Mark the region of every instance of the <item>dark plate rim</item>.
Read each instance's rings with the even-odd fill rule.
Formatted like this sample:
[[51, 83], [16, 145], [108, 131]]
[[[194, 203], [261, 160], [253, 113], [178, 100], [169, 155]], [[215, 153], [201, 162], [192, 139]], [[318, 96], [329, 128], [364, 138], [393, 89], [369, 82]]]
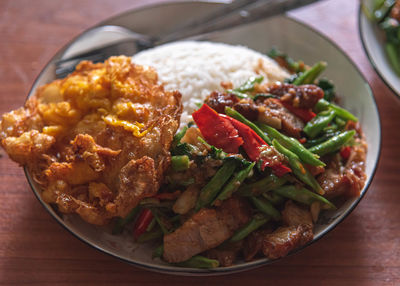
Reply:
[[[39, 194], [35, 191], [35, 187], [27, 169], [28, 168], [24, 168], [25, 175], [32, 190], [37, 199], [57, 222], [70, 233], [84, 243], [92, 247], [100, 252], [137, 267], [143, 269], [166, 274], [186, 276], [214, 276], [227, 274], [231, 274], [253, 269], [279, 261], [284, 258], [273, 260], [269, 260], [265, 257], [252, 262], [248, 262], [241, 265], [231, 266], [235, 269], [221, 267], [214, 269], [204, 269], [182, 268], [167, 266], [156, 266], [145, 263], [140, 263], [133, 261], [127, 259], [102, 248], [94, 244], [77, 234], [67, 227], [60, 217], [53, 215], [54, 210], [46, 203], [41, 198]], [[379, 138], [377, 155], [375, 159], [375, 163], [371, 175], [365, 184], [363, 192], [343, 214], [341, 214], [339, 219], [328, 227], [309, 243], [289, 253], [286, 257], [290, 256], [315, 243], [331, 231], [347, 217], [356, 207], [367, 192], [376, 173], [376, 170], [379, 164], [381, 151], [381, 126], [379, 110], [372, 90], [364, 75], [360, 71], [353, 61], [338, 45], [325, 35], [315, 29], [300, 21], [292, 18], [287, 15], [283, 15], [287, 19], [302, 26], [306, 29], [310, 30], [318, 36], [324, 39], [343, 55], [355, 69], [366, 85], [374, 104], [375, 110], [378, 116], [378, 130]], [[189, 1], [175, 0], [170, 2], [147, 5], [137, 8], [130, 9], [110, 17], [88, 28], [81, 32], [56, 52], [54, 56], [50, 59], [35, 79], [28, 93], [27, 99], [35, 87], [36, 83], [46, 69], [54, 61], [60, 58], [60, 55], [84, 33], [93, 28], [103, 25], [112, 20], [128, 14], [154, 8], [161, 6], [192, 3], [195, 2], [217, 4], [223, 4], [223, 1], [213, 0], [199, 0]]]

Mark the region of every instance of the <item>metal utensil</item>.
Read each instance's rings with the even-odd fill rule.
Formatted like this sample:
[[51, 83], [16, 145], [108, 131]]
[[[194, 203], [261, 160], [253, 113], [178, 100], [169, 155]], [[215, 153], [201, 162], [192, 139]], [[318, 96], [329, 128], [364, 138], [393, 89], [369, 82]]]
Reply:
[[[236, 0], [231, 3], [227, 4], [204, 17], [184, 23], [178, 28], [157, 38], [129, 31], [129, 38], [127, 39], [86, 51], [68, 58], [60, 60], [56, 62], [56, 78], [63, 78], [73, 71], [78, 63], [83, 60], [89, 60], [95, 62], [103, 61], [113, 55], [132, 55], [140, 51], [169, 42], [187, 38], [192, 36], [205, 34], [234, 27], [240, 25], [253, 22], [261, 19], [277, 15], [296, 8], [318, 1], [319, 0]], [[119, 26], [103, 26], [92, 29], [92, 31], [112, 28], [115, 30], [122, 29], [126, 33], [127, 29]]]

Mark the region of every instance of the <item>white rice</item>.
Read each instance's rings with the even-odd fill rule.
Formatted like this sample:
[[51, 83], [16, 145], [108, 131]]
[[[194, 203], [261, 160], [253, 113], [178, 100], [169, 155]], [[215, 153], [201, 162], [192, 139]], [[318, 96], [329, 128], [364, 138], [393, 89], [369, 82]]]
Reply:
[[288, 73], [276, 64], [273, 60], [262, 54], [242, 46], [235, 46], [219, 43], [206, 42], [184, 41], [164, 45], [138, 53], [132, 57], [132, 61], [137, 64], [151, 66], [157, 70], [160, 82], [164, 84], [166, 90], [178, 90], [182, 93], [183, 111], [181, 119], [181, 127], [192, 120], [191, 114], [204, 100], [213, 90], [222, 91], [221, 82], [232, 82], [235, 88], [240, 85], [253, 76], [260, 75], [264, 76], [264, 82], [282, 81], [284, 78], [288, 77]]

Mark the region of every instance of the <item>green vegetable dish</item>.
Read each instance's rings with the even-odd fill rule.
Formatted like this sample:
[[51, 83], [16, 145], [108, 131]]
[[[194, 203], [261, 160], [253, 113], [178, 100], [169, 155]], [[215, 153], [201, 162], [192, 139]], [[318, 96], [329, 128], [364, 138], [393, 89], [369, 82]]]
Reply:
[[339, 106], [333, 82], [319, 76], [328, 65], [324, 62], [319, 62], [310, 67], [275, 49], [268, 54], [292, 74], [285, 82], [263, 83], [263, 77], [251, 78], [241, 86], [221, 92], [212, 92], [201, 107], [191, 115], [194, 121], [176, 134], [171, 147], [171, 163], [163, 184], [155, 196], [143, 199], [127, 216], [116, 221], [113, 233], [131, 232], [136, 241], [154, 246], [153, 258], [181, 267], [210, 268], [229, 266], [239, 260], [250, 261], [264, 256], [270, 259], [278, 259], [313, 240], [313, 229], [322, 211], [337, 209], [346, 198], [359, 196], [366, 180], [365, 165], [367, 147], [357, 117]]
[[400, 76], [400, 1], [392, 0], [373, 0], [371, 5], [367, 5], [364, 0], [362, 8], [366, 16], [372, 21], [376, 22], [381, 30], [385, 32], [385, 49], [387, 57], [394, 71]]

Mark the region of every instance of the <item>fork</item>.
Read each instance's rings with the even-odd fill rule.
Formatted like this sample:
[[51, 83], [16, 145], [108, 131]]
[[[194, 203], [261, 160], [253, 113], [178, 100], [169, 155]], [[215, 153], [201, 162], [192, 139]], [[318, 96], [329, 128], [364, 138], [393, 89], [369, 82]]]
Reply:
[[129, 31], [129, 38], [115, 42], [111, 44], [88, 50], [79, 54], [56, 62], [56, 78], [62, 78], [74, 71], [75, 67], [80, 61], [87, 60], [95, 62], [100, 62], [105, 60], [111, 56], [120, 55], [132, 55], [138, 52], [152, 47], [197, 35], [203, 35], [209, 33], [234, 27], [240, 25], [254, 22], [263, 18], [271, 17], [302, 6], [318, 1], [319, 0], [235, 0], [231, 3], [227, 4], [204, 17], [199, 18], [183, 24], [177, 29], [158, 38], [142, 34], [136, 33], [123, 27], [110, 25], [97, 27], [90, 31], [94, 32], [97, 30], [109, 29]]

